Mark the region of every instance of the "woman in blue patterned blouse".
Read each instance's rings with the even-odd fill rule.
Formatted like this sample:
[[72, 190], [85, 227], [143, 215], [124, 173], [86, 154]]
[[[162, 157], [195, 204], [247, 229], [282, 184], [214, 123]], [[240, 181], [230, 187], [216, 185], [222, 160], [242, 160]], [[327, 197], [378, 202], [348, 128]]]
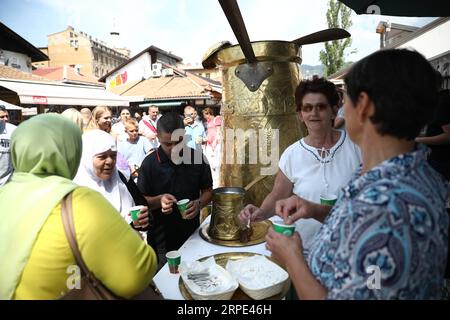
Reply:
[[362, 167], [342, 191], [334, 207], [318, 205], [295, 196], [276, 202], [276, 213], [288, 222], [303, 218], [314, 218], [325, 223], [314, 238], [307, 258], [302, 255], [302, 242], [297, 232], [290, 238], [270, 230], [267, 236], [267, 246], [275, 258], [286, 266], [300, 299], [434, 299], [439, 298], [447, 256], [448, 218], [445, 209], [447, 190], [444, 180], [426, 161], [427, 149], [424, 145], [416, 145], [414, 139], [433, 114], [437, 96], [435, 74], [430, 64], [417, 52], [402, 49], [378, 51], [355, 64], [346, 77], [347, 94], [344, 105], [346, 126], [350, 137], [361, 149], [363, 160]]

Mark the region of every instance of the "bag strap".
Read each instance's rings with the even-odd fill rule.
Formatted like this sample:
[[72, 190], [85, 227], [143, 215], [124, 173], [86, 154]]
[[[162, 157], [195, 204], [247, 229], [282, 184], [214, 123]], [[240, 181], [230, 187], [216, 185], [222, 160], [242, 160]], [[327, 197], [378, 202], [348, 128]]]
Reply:
[[142, 120], [145, 125], [154, 133], [156, 134], [157, 132], [157, 130], [153, 124], [148, 121], [144, 119]]
[[85, 276], [92, 281], [94, 285], [99, 281], [94, 276], [88, 269], [83, 260], [77, 244], [75, 229], [72, 210], [72, 192], [65, 196], [62, 202], [62, 220], [66, 236], [77, 264], [81, 269], [81, 276]]
[[[120, 299], [112, 293], [89, 271], [82, 258], [76, 240], [74, 223], [72, 209], [72, 192], [64, 197], [62, 204], [61, 215], [65, 233], [77, 264], [81, 269], [81, 277], [86, 277], [89, 283], [93, 285], [92, 292], [96, 297], [97, 300], [115, 300]], [[158, 300], [163, 298], [159, 291], [155, 288], [151, 288], [153, 283], [141, 293], [133, 299], [140, 300]]]

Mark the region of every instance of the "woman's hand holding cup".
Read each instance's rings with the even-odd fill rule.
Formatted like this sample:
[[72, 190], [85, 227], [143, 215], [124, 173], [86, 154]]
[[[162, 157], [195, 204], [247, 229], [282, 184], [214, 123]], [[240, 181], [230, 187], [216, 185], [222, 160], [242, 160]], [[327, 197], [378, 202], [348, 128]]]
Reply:
[[148, 207], [146, 206], [135, 206], [130, 209], [130, 213], [132, 220], [133, 225], [135, 228], [144, 229], [148, 228], [149, 224]]
[[306, 200], [295, 195], [290, 197], [282, 200], [277, 201], [275, 207], [275, 213], [283, 219], [286, 224], [291, 224], [301, 218], [313, 218], [312, 210], [312, 205], [314, 204]]

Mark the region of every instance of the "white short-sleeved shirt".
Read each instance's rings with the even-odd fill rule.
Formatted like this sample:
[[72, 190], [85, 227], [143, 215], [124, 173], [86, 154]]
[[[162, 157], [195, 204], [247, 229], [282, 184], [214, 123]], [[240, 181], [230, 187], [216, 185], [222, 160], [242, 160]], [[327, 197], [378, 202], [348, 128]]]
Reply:
[[[282, 154], [279, 163], [279, 168], [293, 184], [293, 193], [305, 199], [316, 203], [320, 203], [320, 195], [326, 193], [338, 195], [340, 189], [346, 185], [351, 178], [353, 173], [361, 165], [361, 156], [359, 148], [349, 139], [347, 133], [340, 129], [341, 134], [339, 140], [329, 151], [329, 157], [321, 158], [317, 149], [305, 143], [304, 138], [289, 146]], [[311, 240], [320, 227], [321, 223], [314, 219], [301, 219], [296, 222], [296, 229], [301, 234], [304, 248], [308, 250]]]
[[150, 151], [152, 149], [152, 145], [150, 144], [149, 140], [144, 137], [139, 136], [136, 141], [132, 142], [127, 140], [118, 142], [117, 145], [118, 152], [120, 152], [128, 162], [129, 165], [133, 166], [137, 165], [139, 168], [142, 162], [146, 156]]
[[[139, 132], [144, 136], [148, 136], [151, 132], [156, 133], [157, 127], [157, 123], [160, 117], [159, 115], [156, 120], [157, 121], [154, 121], [147, 115], [140, 120], [138, 124]], [[158, 138], [155, 139], [150, 141], [152, 148], [156, 149], [160, 146]], [[151, 130], [145, 123], [145, 121], [151, 126], [155, 129]]]
[[11, 136], [16, 127], [15, 125], [1, 121], [0, 124], [0, 187], [7, 182], [13, 170], [10, 153], [10, 144]]
[[111, 131], [112, 131], [117, 134], [117, 140], [120, 141], [126, 141], [128, 138], [128, 134], [126, 133], [124, 124], [120, 121], [112, 125]]

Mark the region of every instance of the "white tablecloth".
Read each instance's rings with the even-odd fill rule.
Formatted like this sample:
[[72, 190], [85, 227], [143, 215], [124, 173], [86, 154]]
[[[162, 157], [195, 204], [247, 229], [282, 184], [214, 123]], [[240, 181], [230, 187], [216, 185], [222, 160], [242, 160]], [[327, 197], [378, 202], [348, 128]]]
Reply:
[[[251, 252], [270, 256], [271, 252], [266, 249], [265, 242], [253, 246], [237, 247], [227, 247], [213, 244], [204, 240], [201, 237], [198, 230], [205, 224], [209, 223], [210, 219], [210, 215], [195, 232], [190, 237], [182, 246], [179, 250], [181, 253], [181, 260], [187, 262], [197, 260], [201, 258], [221, 253], [232, 252]], [[184, 300], [184, 298], [179, 289], [179, 274], [170, 274], [167, 262], [155, 276], [153, 280], [158, 289], [160, 290], [165, 299]]]

